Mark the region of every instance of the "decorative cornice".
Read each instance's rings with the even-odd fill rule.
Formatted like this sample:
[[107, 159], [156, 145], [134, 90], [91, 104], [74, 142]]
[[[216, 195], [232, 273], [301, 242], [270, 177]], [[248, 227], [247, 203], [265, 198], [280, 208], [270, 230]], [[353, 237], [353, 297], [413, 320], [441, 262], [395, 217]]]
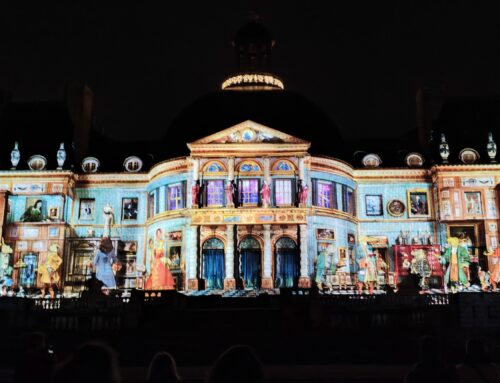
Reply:
[[325, 171], [334, 173], [339, 174], [346, 175], [352, 179], [354, 175], [354, 170], [352, 166], [346, 162], [341, 160], [329, 157], [324, 157], [310, 156], [310, 164], [311, 170], [316, 171]]
[[403, 180], [407, 181], [410, 180], [424, 182], [431, 182], [430, 170], [426, 169], [395, 168], [378, 168], [374, 169], [354, 169], [354, 177], [358, 183], [371, 182], [375, 182], [378, 180], [385, 180], [389, 179], [398, 180]]

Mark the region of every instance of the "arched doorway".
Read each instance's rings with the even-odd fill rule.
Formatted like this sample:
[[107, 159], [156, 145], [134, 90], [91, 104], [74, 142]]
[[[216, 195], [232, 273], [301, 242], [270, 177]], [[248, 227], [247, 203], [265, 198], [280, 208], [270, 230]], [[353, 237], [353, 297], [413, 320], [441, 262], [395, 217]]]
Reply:
[[239, 249], [239, 275], [243, 282], [243, 287], [246, 289], [252, 289], [259, 288], [261, 283], [261, 247], [258, 240], [251, 236], [247, 236], [240, 242]]
[[299, 276], [300, 262], [297, 245], [294, 240], [288, 237], [282, 237], [275, 243], [275, 287], [293, 287], [297, 285], [298, 278]]
[[206, 281], [206, 289], [223, 289], [224, 273], [224, 243], [219, 239], [214, 237], [206, 240], [203, 245], [202, 249], [203, 261], [203, 277]]

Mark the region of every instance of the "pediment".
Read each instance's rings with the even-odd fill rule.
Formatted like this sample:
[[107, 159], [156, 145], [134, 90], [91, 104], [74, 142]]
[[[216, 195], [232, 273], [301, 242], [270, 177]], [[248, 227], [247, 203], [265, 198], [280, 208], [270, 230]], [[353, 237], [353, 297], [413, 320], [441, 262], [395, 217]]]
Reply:
[[206, 137], [200, 139], [188, 144], [188, 146], [195, 145], [218, 144], [257, 144], [261, 143], [272, 144], [310, 144], [306, 141], [301, 139], [263, 125], [250, 120], [248, 120]]

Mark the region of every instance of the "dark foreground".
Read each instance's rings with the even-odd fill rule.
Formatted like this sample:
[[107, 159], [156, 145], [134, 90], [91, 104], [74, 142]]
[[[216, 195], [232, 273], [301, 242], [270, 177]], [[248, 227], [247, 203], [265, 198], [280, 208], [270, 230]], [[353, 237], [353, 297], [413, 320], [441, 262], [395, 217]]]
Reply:
[[176, 360], [182, 374], [191, 381], [202, 381], [207, 369], [225, 349], [234, 344], [247, 344], [252, 346], [262, 361], [270, 381], [317, 382], [335, 381], [344, 382], [400, 382], [419, 357], [419, 339], [424, 335], [431, 335], [445, 360], [453, 365], [464, 360], [465, 344], [469, 338], [480, 338], [489, 348], [491, 355], [500, 355], [500, 294], [487, 293], [446, 295], [380, 295], [376, 296], [342, 295], [321, 295], [307, 290], [303, 296], [290, 291], [277, 295], [262, 295], [256, 298], [223, 298], [219, 296], [186, 296], [173, 292], [165, 292], [153, 297], [137, 292], [126, 302], [119, 298], [95, 296], [86, 299], [40, 300], [13, 298], [0, 298], [0, 320], [5, 331], [2, 342], [0, 381], [10, 381], [14, 366], [19, 364], [23, 354], [23, 336], [34, 331], [44, 331], [55, 354], [61, 360], [84, 341], [99, 339], [110, 345], [118, 352], [124, 382], [142, 381], [146, 368], [154, 354], [161, 349], [170, 352]]

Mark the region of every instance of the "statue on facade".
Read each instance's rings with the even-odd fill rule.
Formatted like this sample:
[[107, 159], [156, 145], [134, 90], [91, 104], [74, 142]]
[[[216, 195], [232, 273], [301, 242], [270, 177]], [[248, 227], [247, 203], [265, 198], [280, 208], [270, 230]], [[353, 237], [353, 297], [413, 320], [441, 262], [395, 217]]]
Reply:
[[54, 289], [53, 286], [57, 284], [60, 280], [60, 276], [58, 271], [63, 261], [59, 254], [59, 247], [57, 244], [53, 244], [49, 247], [49, 251], [45, 262], [41, 264], [38, 270], [39, 277], [42, 284], [41, 292], [42, 298], [44, 297], [47, 289], [48, 289], [51, 298], [55, 297]]
[[299, 203], [304, 206], [307, 204], [308, 194], [308, 187], [307, 185], [303, 185], [299, 193]]
[[261, 189], [261, 195], [263, 207], [269, 207], [270, 205], [270, 197], [271, 193], [270, 188], [266, 181], [265, 180]]
[[227, 181], [225, 188], [226, 198], [226, 206], [230, 207], [234, 207], [234, 199], [233, 201], [234, 194], [233, 185], [232, 181]]
[[199, 182], [200, 181], [196, 180], [193, 185], [191, 189], [191, 194], [192, 206], [193, 208], [198, 207], [199, 202], [200, 186]]
[[104, 226], [103, 237], [110, 237], [110, 232], [111, 226], [114, 222], [114, 212], [112, 207], [108, 204], [103, 208], [104, 222]]

